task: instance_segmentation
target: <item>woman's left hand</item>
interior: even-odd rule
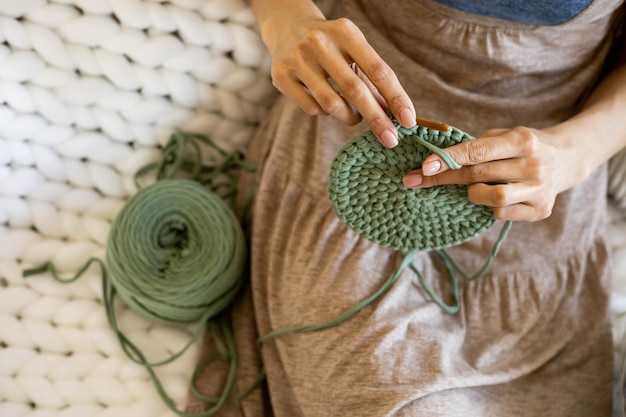
[[[553,133],[522,127],[510,129],[496,129],[488,130],[475,140],[461,143],[444,149],[462,168],[455,170],[449,169],[439,156],[434,154],[427,157],[421,168],[408,173],[404,178],[404,184],[410,188],[423,188],[447,184],[468,184],[468,199],[476,204],[493,207],[494,216],[500,220],[531,221],[542,220],[550,216],[557,194],[583,181],[588,176],[583,165],[584,155],[578,155],[570,141]]]

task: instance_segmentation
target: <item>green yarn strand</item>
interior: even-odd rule
[[[450,314],[456,314],[460,308],[460,290],[458,281],[453,273],[451,273],[450,266],[447,262],[447,260],[444,260],[444,264],[449,274],[450,281],[452,288],[452,296],[454,300],[454,304],[450,305],[446,304],[430,287],[427,283],[421,271],[411,262],[409,266],[412,271],[416,274],[419,284],[423,290],[427,293],[428,297],[444,311]],[[413,257],[415,253],[412,253],[407,256]]]
[[[241,170],[250,171],[256,171],[256,165],[245,160],[243,153],[237,150],[231,152],[227,152],[215,144],[209,137],[200,134],[183,132],[175,132],[163,149],[163,154],[161,160],[146,165],[137,171],[135,175],[135,185],[141,189],[140,178],[155,170],[157,180],[177,178],[183,176],[202,185],[207,189],[215,193],[228,202],[233,198],[238,188],[238,174]],[[205,159],[220,161],[219,163],[205,162]],[[209,151],[212,155],[203,152],[202,148]],[[190,161],[189,155],[194,156]]]
[[[508,234],[512,225],[512,221],[505,221],[499,235],[490,252],[487,259],[483,265],[478,271],[471,275],[464,271],[453,258],[449,255],[447,251],[443,250],[437,251],[445,261],[449,268],[450,271],[455,271],[468,281],[472,281],[478,279],[484,275],[484,274],[491,265]]]
[[[371,304],[389,290],[399,277],[404,269],[411,264],[412,256],[405,256],[396,270],[383,284],[377,291],[359,302],[355,305],[339,314],[334,318],[328,321],[316,324],[288,327],[275,330],[259,337],[256,341],[259,345],[269,340],[288,333],[303,333],[322,330],[339,325],[352,317],[364,308]]]

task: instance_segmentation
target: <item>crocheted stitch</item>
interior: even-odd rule
[[[396,123],[400,142],[393,150],[382,146],[370,130],[352,139],[340,149],[331,167],[328,192],[335,212],[344,223],[368,240],[397,250],[414,251],[440,249],[456,245],[475,237],[487,230],[496,221],[490,207],[476,205],[467,199],[467,185],[444,185],[421,189],[410,189],[403,185],[402,179],[405,174],[421,166],[424,160],[438,148],[444,148],[475,138],[454,127],[445,132],[418,126],[407,129]]]

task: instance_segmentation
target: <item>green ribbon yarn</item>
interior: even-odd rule
[[[125,303],[148,318],[168,323],[185,323],[196,322],[203,316],[213,317],[228,306],[242,284],[242,274],[246,261],[246,243],[243,232],[233,212],[220,196],[205,189],[198,182],[182,179],[169,179],[159,181],[137,192],[122,209],[113,222],[108,239],[106,257],[112,283]]]

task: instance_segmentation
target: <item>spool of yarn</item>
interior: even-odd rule
[[[233,394],[237,366],[236,353],[230,325],[225,314],[220,314],[231,302],[242,284],[247,254],[245,237],[238,219],[228,202],[237,190],[236,174],[240,169],[254,171],[256,166],[245,161],[239,151],[227,152],[219,148],[210,138],[198,134],[178,132],[172,135],[163,150],[163,156],[160,161],[146,165],[137,172],[136,180],[150,172],[156,171],[156,182],[139,190],[125,205],[115,218],[110,230],[106,250],[106,265],[100,258],[92,258],[72,277],[61,277],[51,262],[23,271],[25,277],[49,272],[57,282],[68,283],[76,281],[94,264],[99,267],[102,275],[103,301],[108,322],[127,357],[147,370],[159,394],[168,408],[178,415],[189,417],[208,417],[217,414],[224,404],[243,397],[261,382],[264,374],[253,384],[237,396]],[[213,405],[207,412],[199,414],[187,413],[178,409],[173,400],[169,397],[154,368],[171,363],[182,355],[201,335],[207,326],[215,336],[218,353],[205,358],[199,363],[194,375],[214,360],[229,363],[229,376],[219,397],[206,397],[198,393],[192,377],[191,387],[198,397]],[[151,362],[124,332],[118,327],[114,304],[116,294],[134,311],[150,319],[170,324],[197,323],[189,342],[181,349],[162,361]],[[205,149],[217,152],[219,163],[214,165],[203,165],[202,144]],[[251,201],[250,195],[243,211],[245,217]],[[186,158],[188,146],[194,151],[191,159]],[[224,335],[224,343],[218,334]]]
[[[195,181],[180,179],[164,179],[142,189],[131,198],[116,217],[112,225],[108,239],[106,257],[112,284],[127,305],[148,318],[168,323],[184,323],[197,322],[202,316],[213,317],[229,304],[241,285],[241,279],[246,260],[246,243],[239,221],[224,200]]]

